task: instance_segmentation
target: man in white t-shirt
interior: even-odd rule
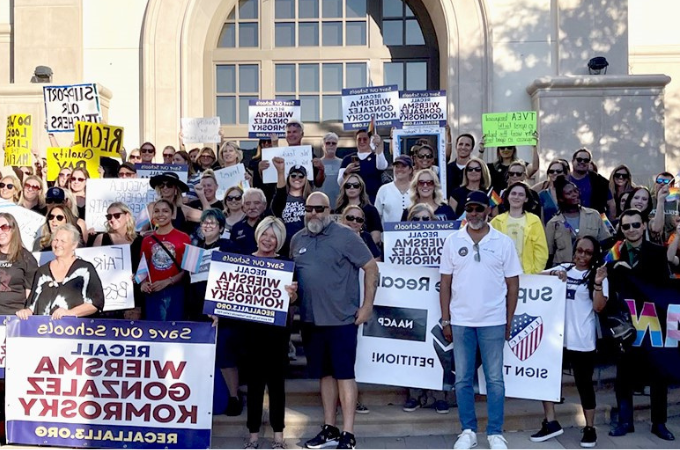
[[[465,206],[467,226],[447,237],[442,253],[440,271],[441,276],[440,293],[443,332],[446,339],[454,341],[454,357],[456,368],[455,387],[460,418],[463,431],[453,447],[459,449],[470,449],[477,445],[476,433],[477,429],[473,384],[476,354],[478,347],[481,354],[487,389],[488,426],[487,431],[490,449],[507,449],[507,443],[502,434],[504,410],[503,348],[509,335],[518,297],[519,277],[522,272],[522,267],[512,240],[488,225],[487,220],[490,211],[488,195],[481,191],[474,191],[467,196]]]

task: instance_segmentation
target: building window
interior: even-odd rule
[[[232,64],[228,65],[216,65],[216,110],[222,124],[230,125],[237,124],[248,124],[248,105],[250,100],[259,98],[259,66],[255,64],[243,64],[239,65]]]

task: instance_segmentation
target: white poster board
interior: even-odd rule
[[[400,91],[399,94],[400,101],[399,106],[399,118],[401,127],[425,126],[446,127],[447,107],[446,91]]]
[[[399,123],[399,94],[397,85],[383,86],[342,89],[343,126],[345,131],[361,129],[367,129],[372,120],[376,127],[381,126],[397,126]]]
[[[446,237],[460,228],[460,221],[418,221],[414,222],[389,222],[384,224],[383,240],[384,244],[384,255],[383,260],[387,263],[399,265],[434,267],[439,267],[441,262],[441,254]]]
[[[14,204],[8,201],[0,199],[0,212],[5,212],[13,215],[19,226],[23,245],[30,251],[33,247],[35,241],[39,234],[41,227],[45,224],[46,220],[45,216]]]
[[[74,131],[76,121],[102,123],[100,103],[96,84],[92,83],[83,84],[52,86],[43,86],[44,102],[45,106],[47,130],[48,133]]]
[[[219,133],[220,129],[220,117],[206,117],[202,118],[181,118],[182,134],[182,140],[186,143],[218,143],[222,140]]]
[[[214,172],[218,184],[218,188],[216,192],[216,199],[222,200],[227,190],[235,186],[243,185],[246,180],[245,176],[246,172],[243,164],[236,164],[236,165],[220,169]]]
[[[88,227],[92,227],[96,231],[105,231],[105,228],[107,208],[114,202],[123,202],[130,208],[135,218],[139,217],[142,210],[146,209],[147,205],[155,200],[155,191],[149,187],[149,179],[135,178],[106,178],[104,179],[92,179],[88,180],[88,187],[86,195],[86,214]]]
[[[435,152],[435,158],[433,165],[438,166],[438,174],[444,198],[448,198],[447,186],[446,153],[446,140],[444,127],[436,127],[427,126],[423,127],[411,127],[400,129],[394,129],[392,139],[393,159],[402,154],[414,157],[410,153],[410,149],[409,143],[413,144],[419,139],[426,139]]]
[[[248,138],[269,138],[273,133],[281,137],[285,136],[287,123],[291,120],[301,121],[300,100],[258,100],[249,100],[249,133]]]
[[[263,160],[269,161],[270,165],[267,169],[262,172],[263,183],[276,183],[278,178],[277,172],[272,160],[275,157],[282,157],[285,161],[285,175],[287,176],[291,168],[297,165],[304,166],[307,172],[307,180],[314,180],[312,160],[313,156],[312,146],[308,145],[303,145],[299,146],[262,148],[262,156]]]

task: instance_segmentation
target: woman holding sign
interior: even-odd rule
[[[433,170],[429,169],[423,169],[416,173],[411,184],[411,205],[422,203],[429,205],[433,209],[436,220],[455,220],[457,216],[452,207],[447,204],[444,198],[439,179]],[[402,221],[406,220],[408,215],[408,210],[404,210],[402,217]]]
[[[285,175],[285,160],[281,157],[275,157],[271,160],[277,170],[278,178],[276,192],[273,199],[271,208],[274,215],[282,219],[286,229],[285,235],[286,239],[282,244],[284,249],[283,254],[287,254],[290,239],[296,233],[304,228],[305,209],[304,208],[307,197],[311,194],[312,190],[311,186],[307,178],[307,172],[304,166],[297,166],[291,167],[287,177]]]

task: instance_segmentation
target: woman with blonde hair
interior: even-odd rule
[[[0,199],[4,200],[9,201],[16,204],[20,200],[21,194],[21,183],[17,177],[12,175],[9,175],[1,178],[0,181]]]
[[[481,159],[473,157],[469,159],[464,168],[462,186],[450,193],[449,204],[454,209],[457,218],[463,214],[467,196],[472,192],[479,190],[487,193],[492,187],[491,176],[488,167]]]
[[[75,197],[78,215],[81,219],[85,220],[86,206],[85,207],[86,199],[86,189],[87,181],[90,177],[86,169],[77,168],[72,171],[69,181],[68,187]]]
[[[83,236],[88,235],[86,222],[82,219],[78,217],[78,209],[76,205],[76,199],[74,194],[68,189],[63,189],[65,199],[63,205],[70,209],[76,219],[77,225],[80,229]]]
[[[199,152],[196,160],[197,168],[197,172],[201,173],[207,169],[211,169],[216,170],[220,168],[217,158],[214,151],[209,147],[203,147]]]
[[[22,190],[18,205],[43,215],[45,215],[47,208],[46,209],[44,182],[40,178],[34,175],[30,175],[25,177],[24,177]]]
[[[612,170],[609,181],[609,188],[618,208],[621,196],[625,193],[633,190],[636,186],[633,181],[632,174],[628,166],[623,163]],[[617,217],[623,211],[621,210],[617,210]]]
[[[415,205],[419,203],[424,203],[430,206],[433,210],[436,220],[455,220],[457,217],[452,207],[447,204],[442,191],[439,179],[435,172],[431,169],[424,169],[415,173],[410,189],[411,205]],[[404,210],[402,217],[402,221],[407,219],[408,214],[408,210]]]
[[[242,162],[243,158],[243,151],[239,147],[236,141],[227,141],[220,147],[218,155],[218,162],[222,168],[233,166]]]

